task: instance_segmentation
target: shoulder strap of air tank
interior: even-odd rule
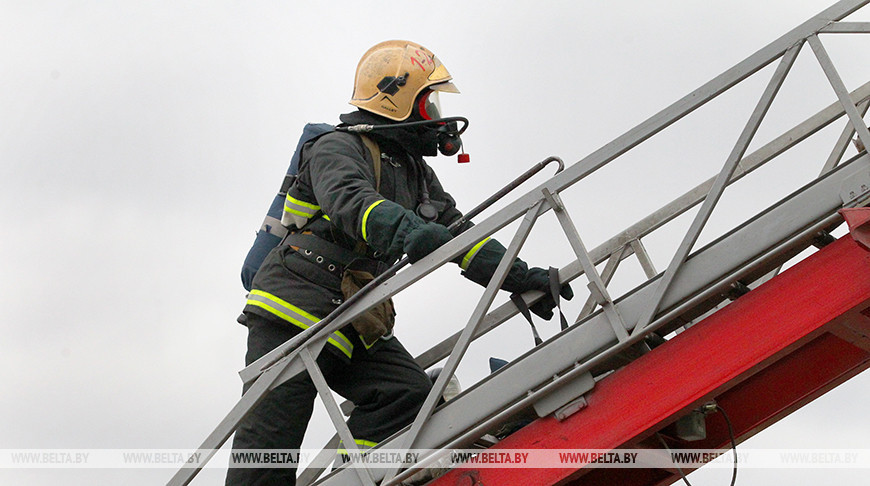
[[[363,142],[370,152],[372,157],[376,184],[375,188],[378,192],[380,188],[381,164],[381,153],[377,142],[365,135],[360,135]]]
[[[377,142],[365,135],[360,135],[364,145],[367,147],[370,152],[372,159],[375,178],[375,189],[378,193],[380,189],[381,171],[381,153]],[[355,251],[360,254],[366,254],[367,244],[363,241],[359,241],[355,247]]]

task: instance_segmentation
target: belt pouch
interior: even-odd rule
[[[359,334],[362,341],[367,349],[374,345],[380,337],[387,335],[392,331],[395,321],[395,312],[392,299],[385,300],[355,319],[351,324]],[[343,274],[341,285],[342,293],[345,299],[349,299],[368,283],[375,278],[371,273],[363,270],[355,270],[351,268],[346,268]]]

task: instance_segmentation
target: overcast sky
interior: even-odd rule
[[[0,296],[3,331],[0,358],[4,398],[0,404],[0,449],[184,449],[197,447],[239,399],[246,330],[234,321],[245,302],[238,269],[282,177],[302,126],[308,121],[335,122],[348,106],[356,63],[368,47],[387,38],[411,39],[432,49],[452,74],[462,94],[442,96],[445,113],[467,116],[472,123],[463,138],[473,163],[461,165],[444,156],[431,161],[446,187],[467,210],[538,161],[554,154],[574,163],[830,5],[825,0],[606,1],[465,1],[415,2],[167,1],[145,2],[0,0]],[[727,97],[618,161],[564,195],[590,249],[719,171],[771,71],[765,70]],[[862,374],[744,444],[756,448],[866,448],[870,376]],[[463,326],[481,291],[450,266],[398,297],[398,335],[414,355]],[[716,211],[702,242],[748,217],[747,201],[763,208],[817,175],[842,124],[806,152],[760,174],[760,181]],[[835,100],[809,48],[805,48],[758,138],[772,138]],[[2,484],[153,484],[167,481],[173,470],[0,470]],[[466,386],[485,375],[488,356],[514,358],[532,346],[527,324],[511,321],[484,343],[473,346],[458,375]],[[745,470],[737,484],[865,484],[866,470]],[[850,90],[870,79],[868,39],[823,38]],[[570,248],[545,234],[532,237],[521,255],[535,266],[563,266],[570,261]],[[656,266],[665,269],[681,235],[667,233],[648,242]],[[319,405],[304,447],[320,447],[333,431]],[[719,469],[692,474],[695,484],[726,484],[731,471]],[[613,282],[616,295],[638,284],[629,270]],[[194,484],[216,484],[224,471],[207,469]],[[546,339],[557,331],[556,321],[538,326]],[[569,307],[578,312],[584,295]],[[852,19],[868,20],[866,9]]]

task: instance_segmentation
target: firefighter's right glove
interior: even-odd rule
[[[543,319],[548,320],[552,318],[554,314],[553,310],[557,304],[550,289],[550,282],[548,270],[542,268],[534,267],[527,271],[521,286],[518,290],[522,292],[530,290],[538,290],[544,292],[544,297],[528,308],[530,311]],[[574,296],[573,291],[569,284],[567,283],[561,285],[559,295],[566,300],[571,300]]]
[[[420,260],[453,238],[451,234],[445,226],[435,223],[425,223],[412,230],[405,238],[403,248],[408,257],[409,261],[413,264]]]
[[[512,264],[502,285],[501,289],[511,293],[523,293],[530,290],[538,290],[544,292],[545,296],[529,308],[531,311],[542,318],[548,320],[553,317],[553,310],[557,305],[550,289],[549,270],[535,267],[530,269],[523,260],[516,258]],[[494,239],[487,239],[483,245],[478,245],[465,256],[460,258],[464,276],[482,286],[487,286],[506,250],[504,246]],[[573,292],[569,284],[565,283],[560,288],[559,295],[567,300],[573,298]]]

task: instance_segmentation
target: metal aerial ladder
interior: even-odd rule
[[[870,33],[870,23],[844,21],[870,1],[842,0],[813,17],[717,77],[507,205],[422,260],[386,279],[336,314],[300,334],[239,373],[250,389],[199,448],[203,457],[210,457],[228,439],[243,416],[270,390],[301,372],[310,373],[338,434],[299,479],[299,484],[338,485],[401,484],[436,458],[438,451],[486,446],[493,450],[542,448],[581,449],[656,448],[672,426],[711,400],[730,411],[736,440],[746,438],[870,366],[870,257],[864,208],[870,200],[870,157],[859,145],[870,146],[870,133],[863,119],[870,102],[870,82],[849,92],[821,40],[827,36]],[[339,468],[327,473],[339,438],[348,452],[357,452],[338,403],[333,398],[314,360],[331,334],[374,305],[402,291],[485,238],[513,224],[515,231],[504,257],[464,328],[416,358],[425,369],[443,361],[443,368],[414,423],[377,446],[383,450],[434,450],[414,463]],[[572,186],[769,65],[774,71],[719,173],[591,250],[586,247],[562,197]],[[507,272],[540,216],[552,210],[576,258],[558,271],[560,281],[588,288],[588,301],[574,323],[442,405],[437,402],[472,342],[520,313],[513,301],[491,308]],[[818,177],[699,249],[693,248],[726,188],[845,116],[846,123]],[[831,86],[831,104],[748,155],[748,147],[800,53],[808,46]],[[457,468],[434,480],[433,484],[505,484],[669,484],[680,478],[673,469],[594,469],[580,463],[574,468],[536,469]],[[689,210],[697,211],[666,270],[656,271],[641,240]],[[607,287],[621,261],[635,255],[648,280],[615,300]],[[728,444],[729,431],[721,418],[707,417],[704,438],[690,447],[720,448]],[[536,420],[500,441],[485,442],[482,438],[519,415]],[[201,466],[181,468],[169,484],[188,484]],[[813,246],[821,249],[780,274],[781,265]],[[852,234],[836,239],[830,233],[847,218]],[[543,296],[531,291],[522,297],[529,305]],[[859,153],[845,156],[856,134]],[[689,447],[670,439],[669,448]]]

